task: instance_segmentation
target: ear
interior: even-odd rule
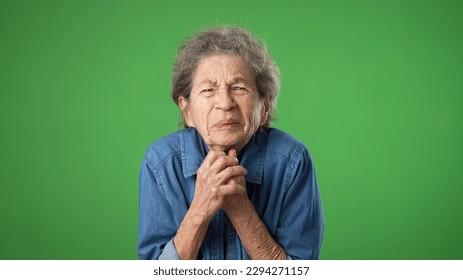
[[[261,119],[260,126],[263,126],[266,122],[268,120],[269,114],[269,104],[268,100],[265,100],[262,105],[261,114]]]
[[[185,123],[188,127],[194,127],[193,124],[190,114],[189,109],[189,100],[184,97],[185,96],[180,96],[178,99],[178,103],[180,108],[182,112]]]

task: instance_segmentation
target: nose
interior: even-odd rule
[[[228,88],[220,88],[217,93],[216,96],[217,99],[216,108],[227,111],[233,108],[236,104],[232,96],[231,95],[231,90]]]

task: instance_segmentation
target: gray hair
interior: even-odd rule
[[[280,88],[280,73],[275,63],[264,44],[259,42],[254,36],[247,31],[241,28],[224,26],[226,27],[213,27],[187,38],[179,48],[173,68],[172,95],[174,101],[178,106],[178,99],[181,95],[188,100],[191,93],[193,75],[199,61],[206,56],[216,54],[233,54],[239,56],[245,60],[252,69],[254,74],[257,89],[260,99],[268,102],[269,108],[267,121],[264,123],[263,128],[269,128],[274,116],[276,101]],[[187,126],[183,120],[184,127],[188,127]]]

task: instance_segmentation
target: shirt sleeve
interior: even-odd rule
[[[165,196],[162,184],[162,180],[156,175],[156,171],[149,157],[145,156],[140,168],[139,181],[139,208],[138,231],[138,255],[139,259],[179,259],[178,255],[172,240],[177,230],[174,220],[172,208]]]
[[[287,259],[318,259],[320,253],[324,231],[324,218],[320,194],[311,158],[306,148],[301,144],[296,154],[296,161],[290,165],[286,176],[285,196],[282,205],[282,209],[276,234],[276,238],[279,243],[284,249],[287,255]]]
[[[159,260],[180,260],[180,258],[176,249],[173,242],[173,239],[171,239],[166,245],[163,250],[163,251],[159,257]]]

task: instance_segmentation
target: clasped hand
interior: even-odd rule
[[[209,152],[200,168],[198,170],[197,175],[195,192],[192,204],[198,211],[204,215],[207,220],[211,220],[215,213],[223,208],[226,212],[232,211],[237,212],[242,201],[247,199],[246,182],[244,177],[247,173],[246,169],[240,165],[236,156],[236,151],[232,149],[226,154],[225,152],[209,151]]]

